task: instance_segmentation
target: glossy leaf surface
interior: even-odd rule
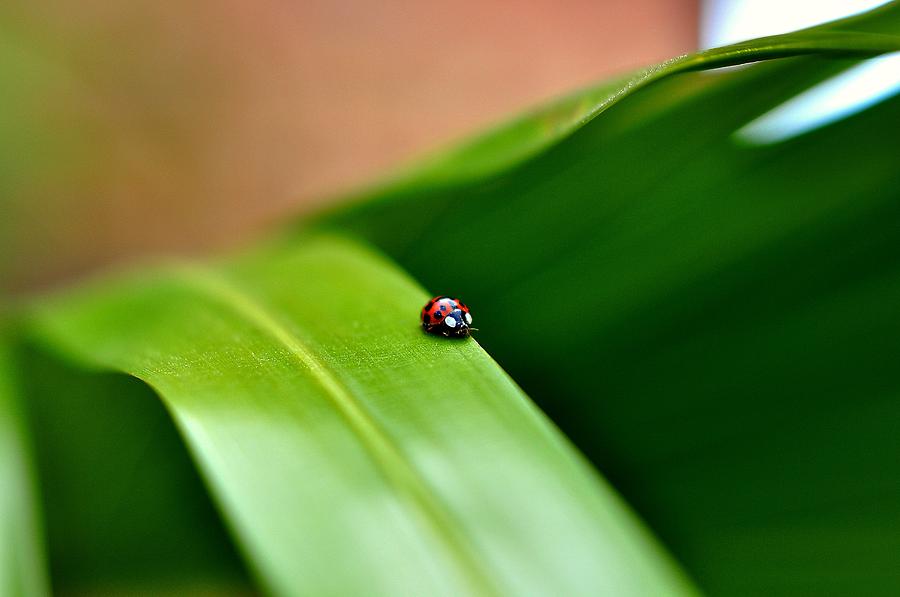
[[[273,592],[311,594],[507,594],[588,593],[633,594],[691,592],[689,587],[618,500],[473,340],[454,341],[423,334],[416,317],[428,296],[403,275],[364,248],[337,238],[318,238],[257,253],[227,268],[175,267],[129,281],[102,284],[40,309],[38,319],[42,340],[89,364],[126,371],[153,386],[165,401],[257,573]]]
[[[544,138],[540,151],[493,164],[474,175],[422,177],[409,186],[391,185],[321,220],[320,225],[352,230],[382,248],[431,289],[459,294],[479,313],[480,341],[642,513],[703,587],[715,594],[890,594],[900,589],[896,555],[900,550],[900,478],[896,430],[900,428],[900,382],[894,358],[898,351],[898,207],[900,199],[900,102],[896,97],[825,128],[773,146],[748,146],[734,139],[738,129],[801,91],[858,63],[849,55],[859,32],[871,31],[897,49],[900,11],[896,5],[826,28],[830,35],[843,31],[848,57],[803,56],[714,73],[683,73],[641,88],[599,92],[606,98],[566,117],[572,129]],[[436,270],[431,263],[452,246],[458,267]],[[469,145],[445,163],[454,168],[472,150],[478,163],[488,163]]]

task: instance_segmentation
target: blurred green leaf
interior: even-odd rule
[[[786,142],[766,147],[741,146],[732,136],[742,126],[810,86],[858,63],[836,52],[831,55],[787,58],[741,69],[667,77],[637,90],[625,87],[567,120],[578,125],[548,139],[540,152],[496,160],[470,177],[410,175],[408,184],[390,184],[319,220],[319,226],[353,231],[392,256],[428,288],[462,295],[478,316],[481,342],[627,497],[707,591],[726,595],[895,594],[900,590],[900,472],[898,466],[900,318],[896,306],[900,297],[900,101],[896,97],[846,120]],[[823,28],[842,38],[848,52],[865,32],[877,32],[886,49],[900,49],[900,6],[894,5]],[[448,168],[465,161],[467,146],[450,153]],[[452,249],[454,268],[433,266]],[[761,50],[748,49],[735,58],[753,61]],[[491,163],[474,150],[476,162]]]
[[[95,149],[80,142],[85,123],[74,121],[53,102],[74,84],[58,49],[48,40],[42,39],[17,21],[12,7],[2,6],[0,10],[0,132],[0,208],[3,216],[0,220],[0,254],[8,258],[0,260],[0,289],[7,290],[16,273],[32,263],[15,257],[22,255],[22,247],[34,240],[48,222],[53,222],[65,208],[71,183],[94,165]],[[46,241],[36,245],[32,255],[52,252]]]
[[[34,439],[51,570],[55,591],[66,594],[213,594],[233,595],[248,591],[249,579],[183,443],[163,405],[145,383],[126,376],[79,368],[77,364],[25,345],[17,358],[22,390]]]
[[[360,202],[366,207],[380,199],[416,192],[420,187],[432,189],[443,186],[459,186],[495,175],[540,153],[584,126],[615,104],[652,83],[683,72],[713,69],[771,59],[809,55],[844,57],[867,57],[900,50],[896,36],[898,16],[896,3],[864,14],[789,34],[766,37],[680,56],[641,70],[631,75],[575,92],[429,157],[398,173],[373,189],[363,189],[351,203]]]
[[[42,596],[50,593],[46,574],[39,516],[36,508],[35,479],[31,460],[30,439],[27,435],[23,421],[18,385],[14,371],[12,353],[8,341],[8,330],[0,323],[0,595]]]
[[[43,343],[88,364],[129,372],[155,388],[173,415],[251,563],[270,590],[282,594],[690,594],[690,587],[618,500],[473,340],[453,341],[424,335],[415,317],[428,296],[407,278],[362,246],[336,238],[314,238],[294,248],[278,246],[219,269],[178,266],[132,279],[93,286],[39,308],[36,321]]]

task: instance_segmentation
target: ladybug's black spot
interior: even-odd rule
[[[422,316],[423,320],[426,321],[430,321],[430,315],[427,313],[423,313]]]
[[[441,311],[445,311],[447,309],[446,305],[441,305],[440,308]]]

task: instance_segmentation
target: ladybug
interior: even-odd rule
[[[449,337],[462,338],[470,336],[472,319],[469,309],[463,302],[455,298],[444,296],[439,296],[430,300],[423,308],[421,312],[422,325],[426,332]]]

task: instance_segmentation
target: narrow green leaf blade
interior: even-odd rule
[[[23,418],[11,348],[7,340],[6,329],[0,327],[0,595],[20,595],[24,597],[36,597],[50,594],[44,559],[42,536],[31,456],[30,444]]]
[[[418,311],[428,296],[401,273],[360,245],[332,236],[304,240],[297,248],[275,247],[221,268],[176,267],[116,283],[103,283],[42,306],[34,317],[42,344],[89,364],[125,371],[152,384],[171,411],[249,559],[268,588],[279,594],[596,594],[632,595],[692,593],[691,586],[623,505],[473,340],[456,342],[424,335],[418,325]]]
[[[896,96],[851,117],[781,143],[754,147],[735,139],[735,131],[808,88],[859,63],[829,51],[719,72],[684,72],[623,95],[610,109],[521,160],[459,179],[428,175],[322,218],[323,225],[354,231],[392,256],[425,285],[454,289],[479,309],[480,340],[645,517],[703,587],[715,595],[898,594],[900,537],[900,469],[897,464],[900,405],[898,288],[900,179],[900,97]],[[900,3],[817,30],[843,30],[846,56],[852,56],[859,31],[900,40]],[[448,247],[465,267],[437,270],[430,259]],[[526,301],[540,320],[526,327],[510,312]],[[750,41],[745,60],[763,57]],[[784,41],[809,39],[807,32],[779,37]]]
[[[900,19],[900,4],[894,2],[870,12],[792,33],[759,38],[679,56],[619,78],[577,91],[496,126],[409,166],[373,188],[364,189],[348,201],[350,206],[370,207],[379,200],[389,200],[406,192],[413,193],[420,188],[456,187],[497,176],[547,150],[626,98],[656,82],[684,72],[699,71],[774,59],[807,55],[828,56],[836,58],[864,58],[900,50],[897,24]],[[342,214],[347,207],[342,205],[335,213]]]
[[[61,594],[244,594],[253,585],[183,442],[159,398],[142,381],[114,372],[97,372],[24,343],[18,349],[17,372],[32,438],[46,535],[47,558],[54,589]]]

